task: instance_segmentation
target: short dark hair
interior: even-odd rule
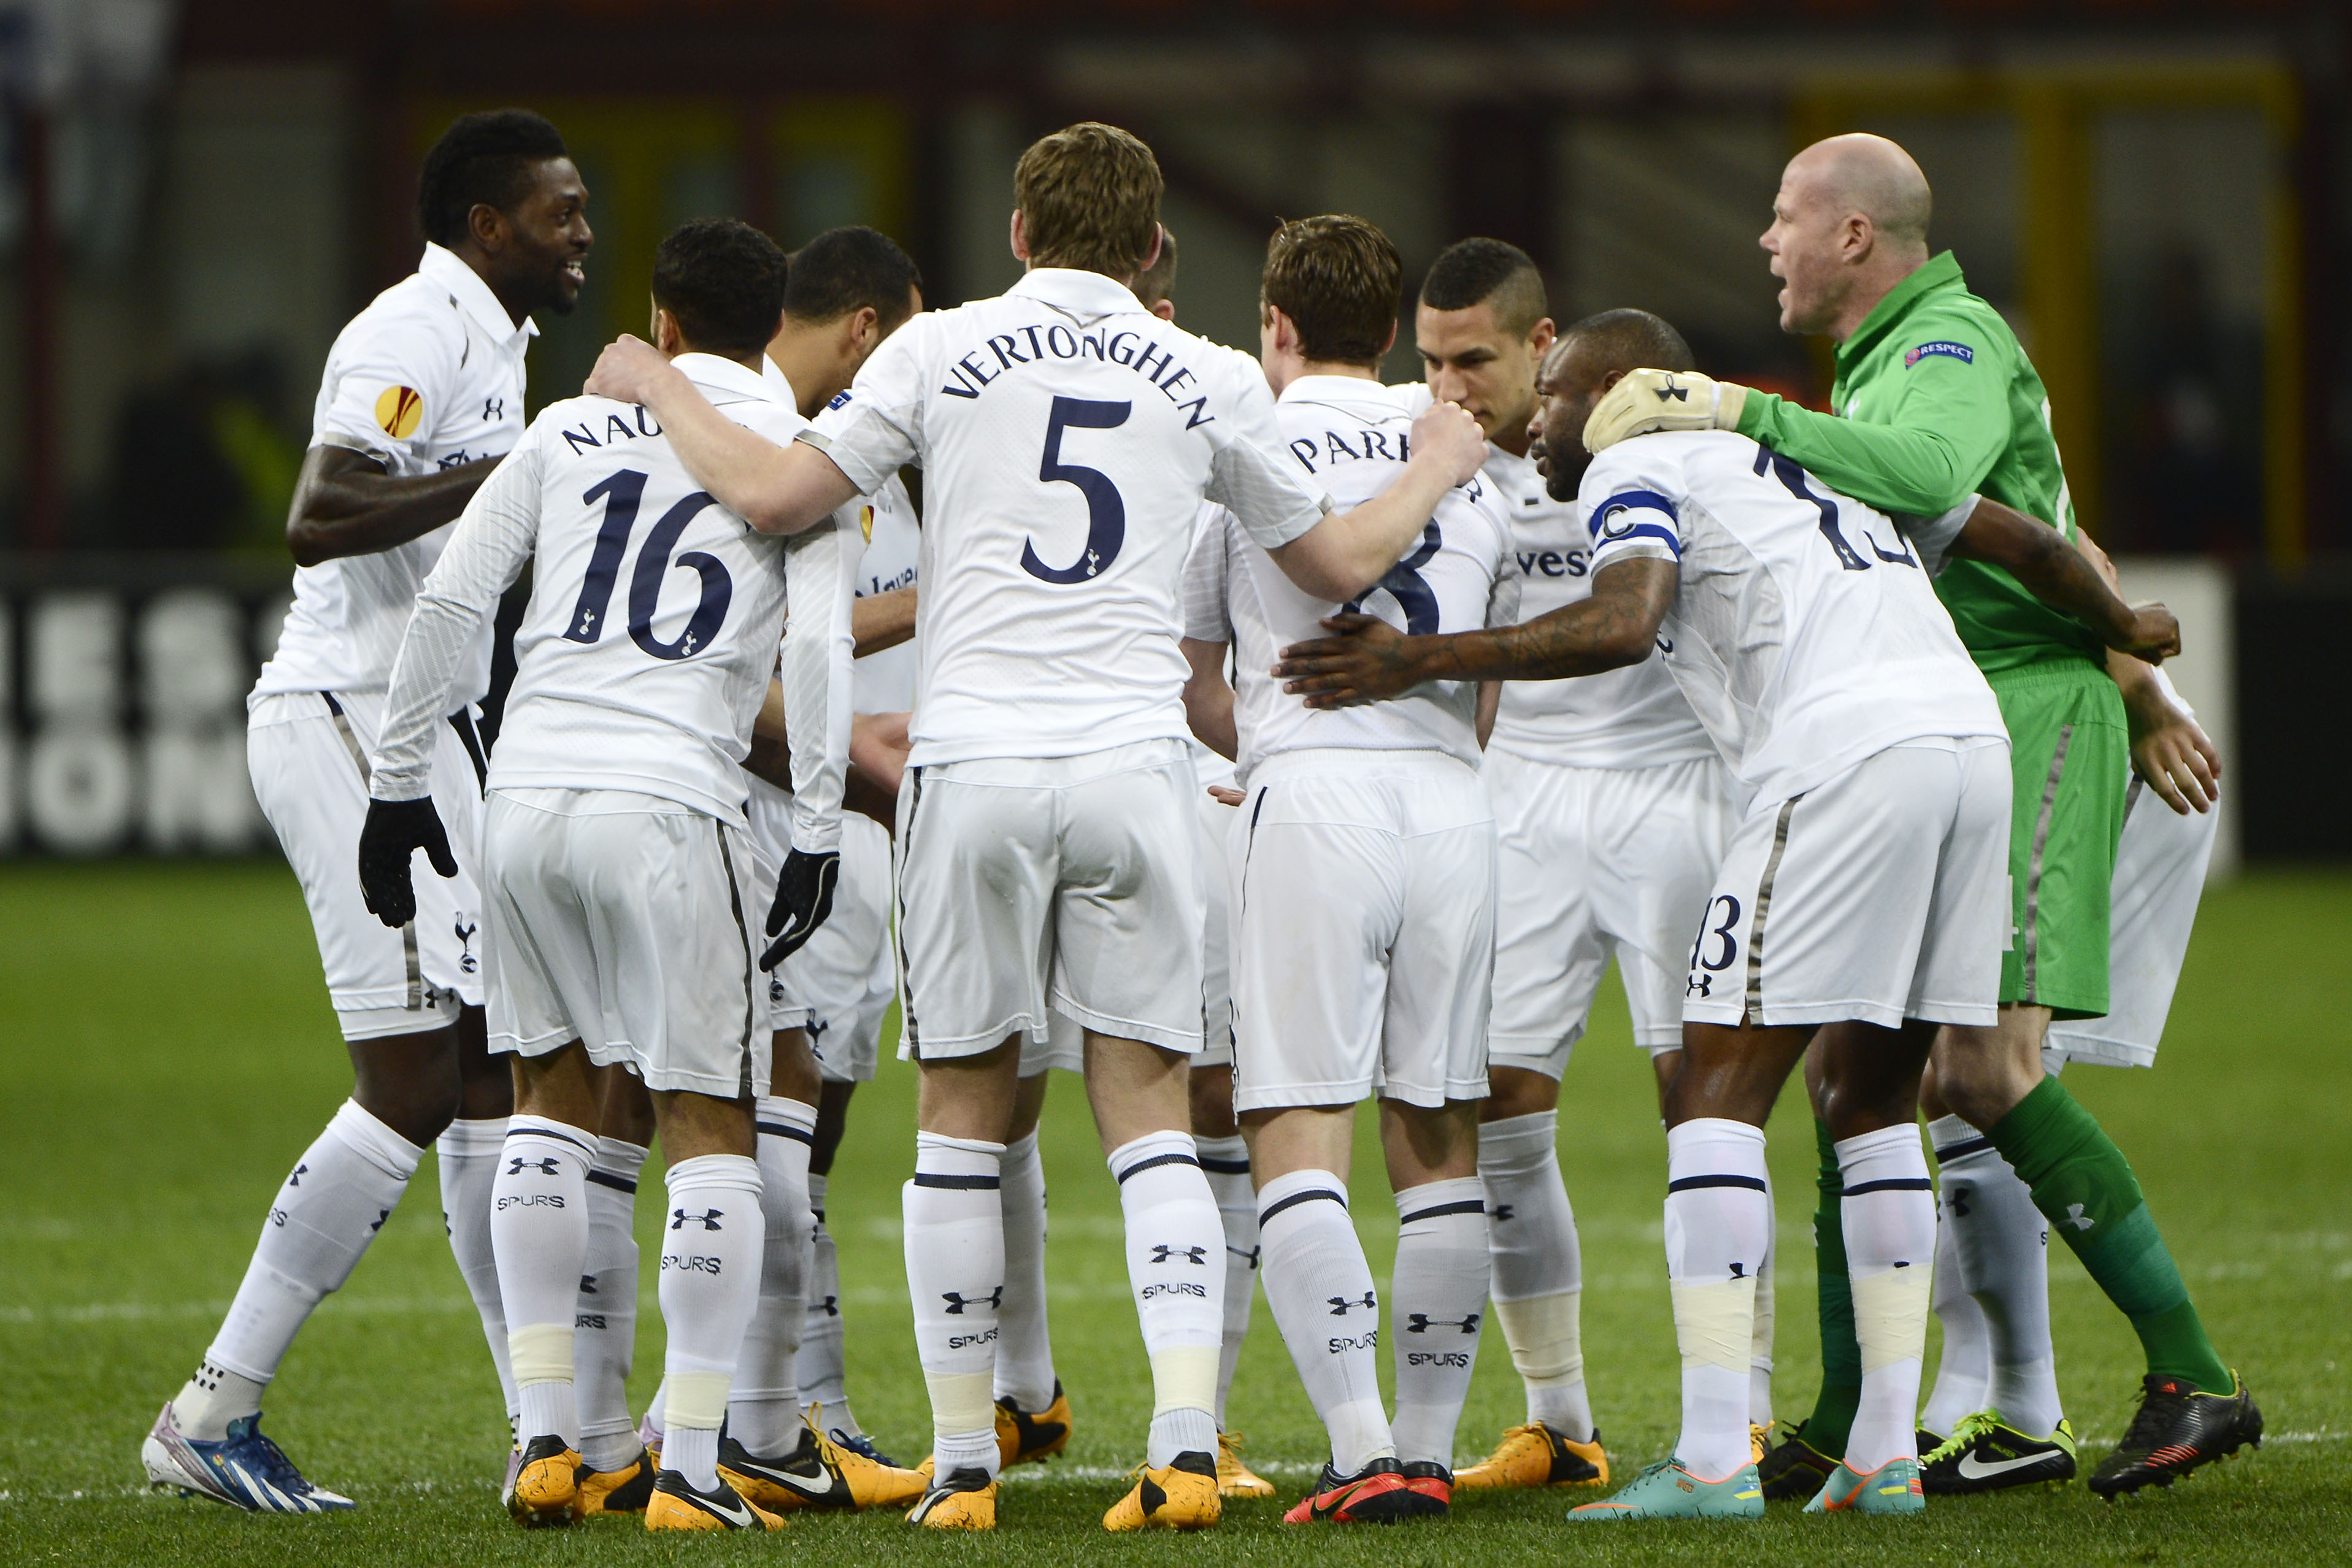
[[[703,218],[684,224],[661,241],[655,260],[651,289],[656,304],[671,312],[688,345],[695,350],[740,359],[761,352],[775,334],[784,300],[788,263],[784,253],[762,232],[735,218]]]
[[[420,174],[416,212],[425,238],[446,247],[454,246],[466,233],[472,207],[483,204],[509,214],[530,192],[532,163],[570,155],[561,134],[548,120],[528,110],[508,109],[464,115],[453,121],[425,155]]]
[[[1159,256],[1152,267],[1139,274],[1134,280],[1133,291],[1147,311],[1159,302],[1172,297],[1178,268],[1178,246],[1175,235],[1162,224],[1161,245]]]
[[[1269,240],[1261,289],[1262,300],[1287,316],[1299,330],[1302,353],[1307,360],[1356,365],[1377,365],[1391,342],[1402,303],[1402,262],[1395,246],[1376,225],[1346,214],[1285,221]]]
[[[1696,371],[1695,358],[1685,340],[1675,327],[1656,314],[1634,309],[1617,309],[1592,314],[1572,324],[1559,337],[1562,343],[1576,342],[1600,374],[1643,368],[1684,372]]]
[[[887,236],[865,226],[844,226],[819,234],[789,258],[790,268],[782,300],[783,313],[797,320],[814,322],[833,321],[861,308],[872,307],[886,331],[902,323],[910,312],[910,293],[922,288],[920,270],[904,250]]]
[[[1420,292],[1420,303],[1438,311],[1460,310],[1491,300],[1496,322],[1511,332],[1524,335],[1549,312],[1541,272],[1526,252],[1506,242],[1489,237],[1470,237],[1450,246],[1433,262]]]

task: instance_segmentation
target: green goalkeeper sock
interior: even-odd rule
[[[2032,1202],[2140,1335],[2150,1373],[2184,1378],[2204,1390],[2224,1393],[2234,1386],[2234,1377],[2216,1355],[2125,1157],[2089,1111],[2074,1100],[2055,1077],[2047,1077],[1987,1133],[2031,1190]]]
[[[1863,1373],[1842,1223],[1843,1180],[1833,1138],[1825,1123],[1816,1120],[1818,1197],[1814,1221],[1822,1384],[1813,1411],[1804,1424],[1804,1441],[1817,1451],[1832,1458],[1843,1458],[1858,1408]]]

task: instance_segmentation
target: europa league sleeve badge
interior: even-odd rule
[[[406,439],[415,432],[421,421],[423,407],[422,395],[415,389],[402,385],[387,386],[375,402],[374,416],[379,426],[394,439]]]

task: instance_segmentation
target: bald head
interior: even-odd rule
[[[1845,213],[1858,213],[1871,219],[1880,242],[1925,252],[1931,209],[1931,189],[1916,162],[1899,144],[1878,135],[1857,132],[1828,138],[1801,152],[1787,166],[1783,185],[1796,194],[1801,203],[1821,204]]]
[[[1770,270],[1785,283],[1780,298],[1782,330],[1801,334],[1824,334],[1843,342],[1885,294],[1927,261],[1931,195],[1926,178],[1912,157],[1893,141],[1863,132],[1825,139],[1802,151],[1787,164],[1774,206],[1774,222],[1759,241],[1771,257]]]

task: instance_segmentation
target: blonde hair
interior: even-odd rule
[[[1032,265],[1087,269],[1124,280],[1134,276],[1152,251],[1164,184],[1150,148],[1126,130],[1087,121],[1043,137],[1024,153],[1014,173],[1014,193]]]

